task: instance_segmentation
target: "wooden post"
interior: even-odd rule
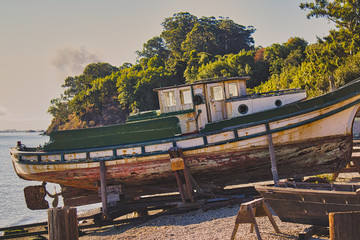
[[[360,230],[359,226],[360,222],[360,212],[356,211],[358,212],[343,212],[329,213],[329,230],[330,240],[344,240],[342,239],[350,240],[354,240],[359,239],[360,234]]]
[[[182,200],[183,203],[187,202],[186,201],[185,193],[184,192],[182,183],[179,172],[178,171],[177,169],[176,171],[174,171],[175,176],[177,181],[179,193],[180,193]]]
[[[187,194],[190,198],[191,202],[195,202],[193,195],[193,189],[190,178],[190,174],[184,160],[184,167],[183,171],[186,185],[186,190]],[[180,158],[184,159],[183,152],[181,148],[178,148],[178,153]]]
[[[102,208],[102,216],[103,220],[107,220],[108,218],[107,200],[107,194],[106,185],[107,187],[106,178],[106,168],[105,161],[100,161],[100,178],[101,190]]]
[[[188,200],[192,201],[190,202],[195,202],[195,200],[193,194],[194,193],[193,188],[191,181],[191,176],[189,171],[185,164],[183,153],[181,148],[174,147],[169,149],[169,154],[172,171],[174,172],[177,181],[178,187],[182,200],[184,203]],[[185,184],[183,184],[182,178],[180,174],[181,172],[183,173],[183,177],[185,181]]]
[[[49,240],[78,240],[78,228],[77,213],[76,208],[63,207],[61,208],[56,208],[48,209],[48,230]]]
[[[275,187],[276,186],[278,186],[279,177],[278,174],[276,161],[274,148],[272,139],[272,135],[270,132],[270,127],[268,122],[266,123],[265,123],[267,134],[269,146],[270,157],[271,161],[271,169],[273,177]]]

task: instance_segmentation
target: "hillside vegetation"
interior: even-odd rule
[[[126,63],[119,67],[113,66],[108,63],[93,63],[86,66],[82,74],[78,76],[70,76],[66,78],[62,86],[64,90],[60,97],[52,100],[48,112],[54,117],[47,131],[82,128],[123,123],[131,112],[159,109],[157,94],[152,90],[156,88],[178,84],[190,83],[197,79],[218,77],[251,76],[248,86],[254,92],[259,92],[292,88],[298,88],[305,89],[310,97],[318,96],[330,90],[330,79],[334,82],[335,87],[339,87],[360,76],[360,33],[359,29],[360,17],[360,7],[358,1],[335,1],[318,0],[314,2],[300,4],[300,8],[308,12],[308,18],[317,17],[324,17],[336,24],[336,29],[330,31],[328,36],[318,40],[316,44],[308,44],[304,39],[297,37],[290,37],[288,41],[282,44],[276,43],[266,47],[256,47],[252,35],[255,31],[254,27],[240,25],[227,18],[203,17],[199,18],[186,12],[177,13],[162,22],[163,30],[160,36],[156,36],[144,43],[142,50],[136,52],[138,59],[135,64]]]

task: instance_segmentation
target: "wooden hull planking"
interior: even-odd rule
[[[272,179],[269,157],[269,151],[267,147],[258,148],[243,149],[242,151],[232,151],[212,153],[204,155],[187,155],[185,151],[184,159],[192,175],[201,186],[223,186],[235,184],[253,182]],[[281,178],[298,177],[331,172],[344,167],[348,160],[348,154],[352,146],[352,141],[351,137],[335,137],[328,139],[320,139],[312,141],[287,144],[276,147],[276,152],[278,171]],[[106,173],[107,179],[113,183],[122,183],[129,187],[161,186],[162,185],[176,187],[175,176],[171,170],[169,157],[165,155],[160,158],[152,160],[148,159],[142,163],[134,162],[130,163],[118,164],[116,160],[112,161],[106,161]],[[67,169],[37,173],[27,175],[21,175],[24,179],[58,183],[65,186],[70,186],[92,190],[96,190],[100,179],[99,162],[90,164],[86,163],[78,164],[78,168]],[[16,169],[19,170],[22,166],[17,164]]]

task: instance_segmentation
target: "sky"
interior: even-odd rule
[[[307,12],[299,8],[300,2],[311,2],[311,0],[183,0],[66,0],[59,1],[50,0],[0,0],[0,130],[11,129],[26,130],[30,129],[44,130],[49,126],[52,116],[46,112],[51,100],[60,96],[64,89],[61,87],[66,77],[80,75],[87,64],[94,62],[107,62],[114,66],[121,66],[124,62],[135,63],[137,50],[142,50],[143,44],[155,36],[159,36],[162,31],[161,24],[165,18],[170,17],[175,13],[182,12],[187,12],[199,18],[203,16],[226,17],[241,25],[254,27],[256,31],[252,36],[255,41],[255,46],[261,46],[266,47],[276,43],[282,44],[292,37],[300,37],[311,43],[315,43],[317,38],[326,36],[333,25],[324,19],[306,19]]]

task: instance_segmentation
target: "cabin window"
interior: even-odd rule
[[[165,104],[165,105],[169,107],[172,106],[176,106],[175,93],[174,91],[167,91],[169,92],[164,92]]]
[[[191,104],[192,102],[191,92],[190,89],[188,89],[180,91],[181,101],[181,102],[183,105],[187,104]]]
[[[215,87],[211,87],[211,91],[212,99],[216,101],[223,100],[224,100],[223,91],[223,90],[222,86],[213,86]]]
[[[229,83],[229,94],[230,98],[237,97],[239,96],[238,91],[237,84],[235,83]]]

